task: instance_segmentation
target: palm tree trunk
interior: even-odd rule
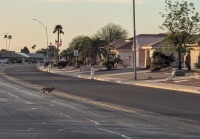
[[[7,49],[7,39],[5,37],[6,45],[6,51]]]
[[[10,38],[9,41],[8,50],[9,52],[10,44]]]
[[[59,39],[60,34],[60,30],[58,31],[58,35],[57,42],[58,42],[55,55],[55,62],[58,63],[59,59],[59,53],[58,55],[59,50],[58,46],[59,47],[60,40]]]
[[[181,64],[181,52],[179,52],[178,55],[178,60],[179,58],[178,65],[178,69],[181,70],[182,69]]]

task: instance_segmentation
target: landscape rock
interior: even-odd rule
[[[171,77],[169,77],[165,80],[168,81],[173,81],[173,78]]]
[[[185,76],[185,72],[181,70],[174,70],[172,73],[172,77],[179,76]]]

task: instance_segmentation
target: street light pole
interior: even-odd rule
[[[136,28],[135,13],[135,0],[133,0],[133,34],[134,32],[133,41],[134,55],[134,79],[137,80],[137,62],[136,57],[137,59],[136,53],[137,55],[136,46]]]
[[[47,45],[47,62],[48,60],[48,35],[47,28],[42,22],[37,19],[32,19],[35,20],[40,23],[44,28],[45,26],[46,31],[46,35]]]

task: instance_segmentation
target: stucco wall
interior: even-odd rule
[[[139,67],[145,67],[145,58],[146,60],[145,55],[145,50],[143,49],[139,49]]]
[[[118,52],[119,55],[121,60],[123,60],[123,64],[127,66],[131,66],[132,60],[132,52],[126,51],[122,51]]]
[[[190,51],[191,61],[191,68],[195,68],[194,65],[194,63],[199,63],[200,65],[199,56],[200,50],[200,46],[196,46],[198,47],[193,47],[193,49],[195,49]]]

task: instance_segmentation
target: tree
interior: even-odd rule
[[[44,54],[45,57],[47,54],[47,49],[46,49],[43,48],[38,50],[34,53],[39,53]]]
[[[165,14],[160,13],[163,19],[164,18],[165,18],[164,22],[160,27],[161,29],[166,30],[170,33],[166,36],[165,42],[167,42],[170,46],[170,44],[174,46],[176,52],[178,52],[178,56],[179,64],[178,69],[181,69],[181,53],[185,53],[186,51],[186,44],[188,43],[192,43],[192,41],[191,41],[194,35],[195,35],[200,31],[199,24],[200,20],[199,13],[195,12],[194,4],[193,3],[189,3],[186,1],[178,2],[180,1],[175,2],[175,4],[172,3],[170,0],[166,2]]]
[[[36,44],[35,46],[35,44],[30,48],[32,48],[35,53]]]
[[[52,43],[50,43],[50,45],[48,47],[48,55],[50,59],[54,59],[55,62],[55,55],[57,54],[54,54],[58,52],[57,51],[56,46],[52,45]]]
[[[30,53],[29,49],[25,46],[22,50],[21,48],[21,52],[24,53]]]
[[[119,25],[114,24],[112,23],[108,23],[107,25],[103,27],[99,30],[98,29],[97,35],[98,37],[106,42],[107,54],[107,68],[110,69],[109,67],[110,55],[110,51],[114,48],[111,45],[111,43],[121,39],[123,39],[127,38],[128,34],[127,30],[123,28]]]
[[[7,40],[8,36],[6,35],[4,35],[4,36],[6,43],[6,50],[7,48]]]
[[[1,53],[7,52],[7,50],[5,49],[1,49],[0,52]]]
[[[106,44],[106,42],[98,37],[99,36],[95,36],[91,38],[90,37],[91,46],[89,50],[91,51],[91,55],[92,63],[96,64],[97,62],[98,57],[102,62],[103,58],[105,58],[107,54],[106,46],[105,48]]]
[[[85,36],[79,36],[75,37],[69,45],[71,49],[69,49],[70,51],[77,50],[79,51],[79,60],[81,60],[85,64],[88,59],[89,57],[89,61],[87,61],[91,64],[96,64],[98,59],[102,60],[105,56],[106,57],[107,52],[105,46],[106,45],[105,41],[100,39],[100,38],[95,35],[96,36],[91,37]]]
[[[64,34],[62,25],[56,25],[54,29],[53,33],[57,33],[58,37],[57,35],[57,41],[55,41],[59,44],[61,43],[60,40],[60,34]],[[59,45],[58,44],[57,46],[57,50],[56,53],[57,51],[56,56],[56,64],[58,61],[58,57],[59,47],[58,49]]]
[[[66,59],[66,63],[67,61],[68,65],[72,65],[73,53],[73,52],[69,46],[67,49],[61,51],[60,55],[61,57],[65,57]]]
[[[10,36],[9,34],[7,38],[9,39],[8,51],[9,51],[10,45],[10,41],[12,38],[11,34]]]
[[[78,50],[79,53],[78,58],[80,60],[84,62],[87,56],[87,54],[86,56],[84,51],[83,53],[84,49],[83,49],[86,45],[87,47],[87,45],[89,41],[87,41],[87,38],[89,37],[81,35],[79,36],[77,36],[74,38],[72,40],[69,44],[69,46],[68,53],[72,53],[73,55],[74,51],[74,50]]]

